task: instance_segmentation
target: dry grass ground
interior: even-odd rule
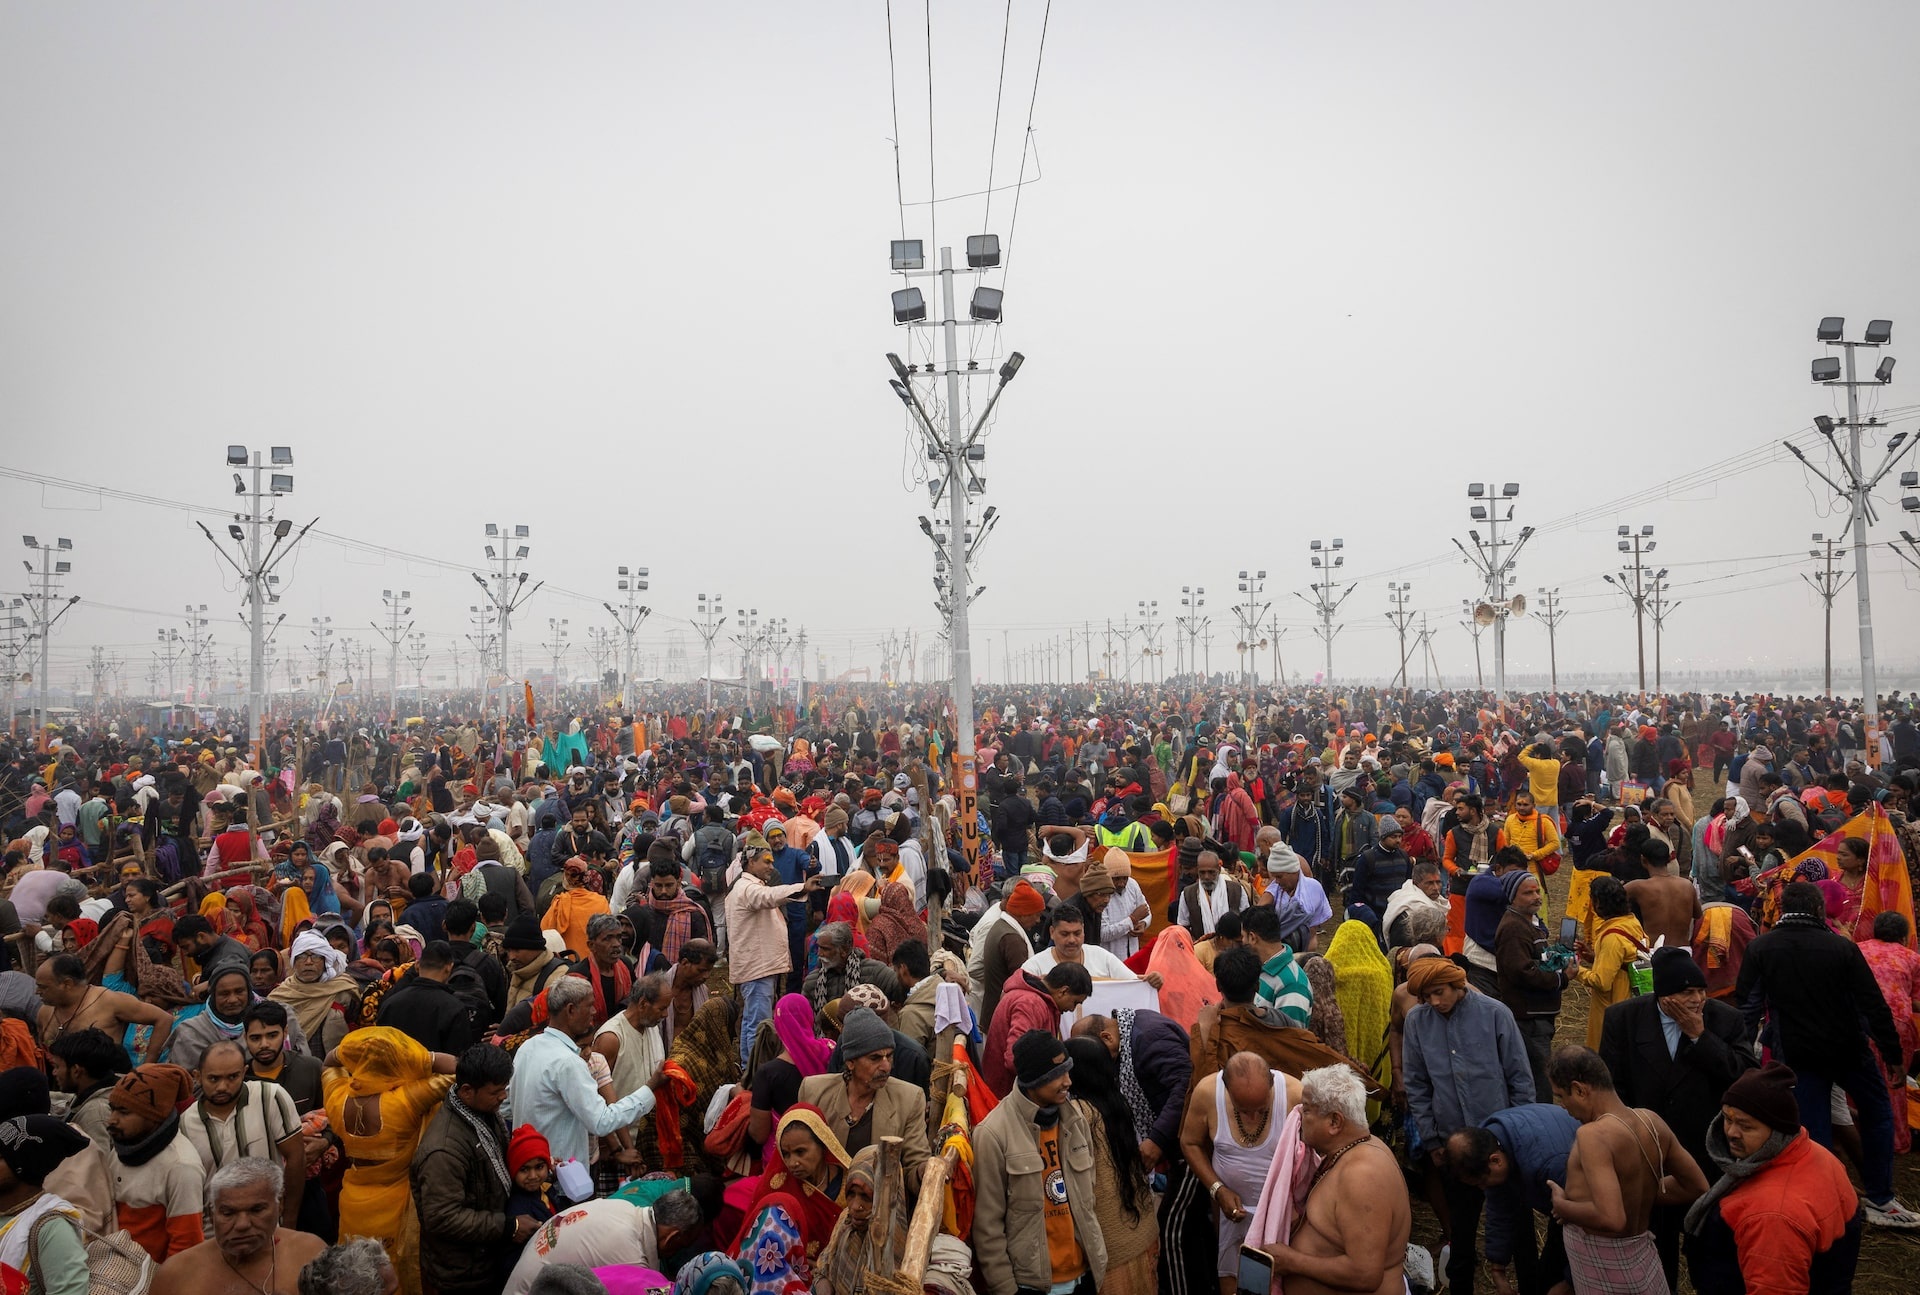
[[[1865,1230],[1854,1289],[1857,1295],[1909,1295],[1920,1290],[1920,1233],[1905,1233],[1870,1227]],[[1577,987],[1566,993],[1556,1032],[1556,1044],[1585,1043],[1589,1000],[1584,989]],[[1920,1199],[1920,1153],[1895,1158],[1895,1190],[1910,1206]],[[1435,1245],[1440,1234],[1437,1219],[1423,1201],[1416,1200],[1414,1208],[1414,1240]],[[1548,883],[1550,916],[1563,909],[1570,870],[1564,869]],[[1697,806],[1706,804],[1712,797],[1711,779],[1697,775],[1694,801]],[[1690,1294],[1694,1289],[1685,1278],[1683,1263],[1682,1291]],[[1491,1290],[1491,1284],[1483,1275],[1478,1290]],[[1710,1180],[1716,1175],[1712,1167],[1705,1167]]]

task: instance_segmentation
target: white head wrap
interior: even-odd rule
[[[289,961],[309,953],[321,955],[324,962],[323,980],[329,980],[345,975],[346,961],[344,954],[334,947],[323,937],[309,929],[297,935],[291,948]]]

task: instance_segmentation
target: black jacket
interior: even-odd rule
[[[511,1186],[495,1171],[472,1124],[443,1102],[431,1115],[411,1161],[412,1192],[420,1224],[422,1265],[432,1273],[440,1295],[488,1295],[501,1289],[521,1250],[511,1243],[512,1232],[505,1209]],[[478,1117],[494,1138],[502,1166],[506,1157],[507,1131],[497,1115]]]
[[[1782,1062],[1793,1068],[1833,1077],[1867,1060],[1867,1039],[1878,1045],[1882,1058],[1897,1061],[1901,1054],[1893,1019],[1872,972],[1854,942],[1829,930],[1822,921],[1789,915],[1776,928],[1754,938],[1746,951],[1733,998],[1746,1006],[1749,1025],[1756,1025],[1763,1010],[1771,1017]]]
[[[410,974],[393,990],[384,996],[377,1013],[376,1025],[400,1029],[430,1051],[458,1056],[474,1042],[466,1005],[445,983]]]
[[[1151,1127],[1136,1130],[1136,1140],[1152,1139],[1170,1158],[1179,1143],[1179,1130],[1193,1070],[1189,1033],[1171,1018],[1149,1009],[1132,1009],[1130,1061],[1147,1102],[1157,1112]]]
[[[1647,1108],[1660,1115],[1705,1173],[1712,1162],[1706,1157],[1706,1134],[1713,1117],[1719,1113],[1726,1090],[1741,1074],[1758,1066],[1744,1020],[1737,1008],[1716,999],[1707,1000],[1703,1009],[1704,1029],[1697,1041],[1681,1036],[1677,1052],[1669,1056],[1657,997],[1643,996],[1617,1002],[1605,1010],[1599,1053],[1611,1072],[1619,1095],[1628,1106]]]

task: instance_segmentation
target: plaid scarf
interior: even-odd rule
[[[1133,1119],[1137,1141],[1144,1140],[1154,1123],[1155,1113],[1140,1082],[1133,1045],[1133,1031],[1136,1009],[1124,1007],[1115,1010],[1114,1017],[1120,1038],[1119,1075],[1120,1090]]]
[[[666,921],[660,944],[660,950],[670,965],[678,963],[683,945],[692,937],[692,922],[694,915],[700,911],[698,906],[682,895],[665,902],[650,898],[645,905],[634,905],[634,907],[645,907],[665,915]]]

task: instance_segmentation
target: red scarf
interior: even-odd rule
[[[669,1060],[662,1065],[663,1084],[656,1094],[655,1127],[663,1164],[669,1170],[677,1171],[685,1164],[685,1148],[681,1117],[682,1111],[697,1099],[698,1090],[691,1076],[679,1062]]]
[[[612,1014],[625,1006],[632,986],[632,973],[625,963],[617,959],[612,974],[614,994],[609,998],[602,973],[590,952],[585,960],[596,999],[596,1004],[602,1020],[610,1018]]]

